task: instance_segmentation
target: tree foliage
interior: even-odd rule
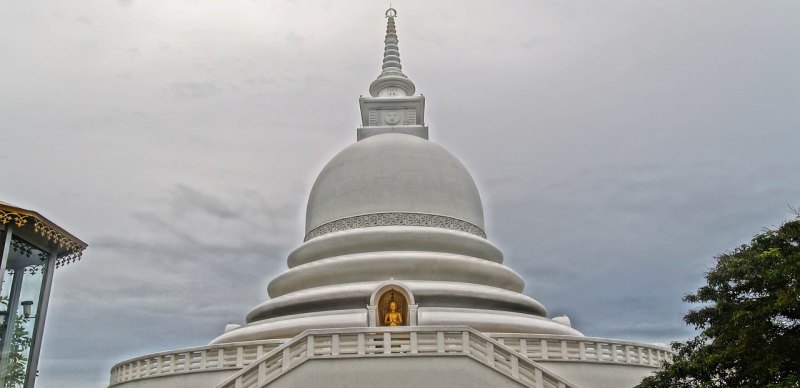
[[[13,337],[9,357],[9,361],[6,372],[6,376],[4,388],[12,388],[21,387],[25,384],[28,362],[28,353],[33,341],[24,324],[28,322],[28,319],[21,315],[18,315],[15,324]]]
[[[683,320],[702,332],[690,341],[673,343],[673,348],[677,354],[673,361],[664,365],[658,372],[642,381],[640,388],[663,387],[800,387],[800,217],[773,230],[767,230],[755,236],[752,241],[716,258],[716,265],[706,276],[707,284],[682,299],[687,303],[701,304],[700,308],[692,309]]]
[[[9,354],[9,358],[4,381],[3,388],[14,388],[23,386],[26,378],[26,370],[28,363],[28,353],[33,341],[28,331],[24,325],[30,321],[21,314],[20,314],[16,316],[14,330]],[[0,307],[8,311],[8,297],[4,296],[0,296]],[[3,324],[0,328],[0,337],[5,328]]]

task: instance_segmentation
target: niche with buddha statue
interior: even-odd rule
[[[377,323],[381,326],[405,326],[409,325],[408,312],[408,303],[403,293],[393,288],[390,288],[381,295],[377,307]]]

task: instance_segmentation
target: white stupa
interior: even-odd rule
[[[425,97],[415,94],[415,84],[402,72],[395,26],[396,11],[390,8],[385,14],[388,20],[382,71],[369,87],[370,97],[360,97],[362,125],[357,131],[357,142],[345,148],[324,167],[313,186],[308,202],[304,242],[288,256],[288,269],[268,283],[269,299],[250,310],[243,326],[231,325],[207,346],[148,355],[117,364],[112,369],[110,386],[117,387],[449,387],[631,387],[671,355],[667,349],[639,343],[587,337],[572,327],[568,317],[548,318],[544,305],[522,293],[525,279],[503,264],[502,252],[486,238],[481,198],[473,179],[460,161],[442,147],[429,141],[424,119]]]

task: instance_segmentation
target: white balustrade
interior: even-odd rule
[[[219,370],[237,370],[243,368],[270,351],[276,348],[287,340],[269,340],[263,341],[214,345],[153,354],[137,358],[120,363],[112,367],[110,386],[141,379],[183,373],[205,372]]]
[[[355,328],[328,330],[308,330],[270,352],[220,383],[215,388],[255,388],[262,387],[309,359],[319,358],[366,357],[400,357],[412,355],[437,356],[449,356],[458,355],[470,357],[527,386],[545,388],[566,388],[575,386],[528,358],[519,356],[517,352],[471,328],[464,327],[384,327],[380,328]]]
[[[375,327],[321,330],[309,330],[290,340],[273,340],[225,344],[179,350],[148,355],[117,364],[112,369],[110,386],[141,379],[176,374],[227,370],[238,371],[221,383],[218,388],[261,387],[310,358],[325,358],[424,355],[430,356],[459,354],[471,357],[528,386],[551,388],[571,386],[539,365],[536,361],[557,362],[591,362],[612,363],[658,367],[662,362],[671,360],[673,354],[669,349],[632,342],[586,337],[501,333],[481,333],[467,327]]]
[[[660,366],[662,362],[671,360],[673,352],[666,348],[633,342],[587,337],[517,334],[485,333],[490,337],[510,348],[533,360],[542,361],[570,361],[615,363],[641,365],[656,367]]]

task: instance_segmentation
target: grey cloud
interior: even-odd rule
[[[205,98],[217,95],[223,92],[223,89],[211,82],[184,82],[180,83],[172,83],[169,88],[174,97],[179,98]]]
[[[290,2],[94,1],[76,3],[20,2],[0,13],[0,44],[5,52],[0,82],[8,93],[0,94],[0,137],[8,142],[0,157],[10,168],[4,169],[0,200],[23,203],[42,212],[91,244],[83,261],[57,270],[37,387],[104,386],[112,362],[154,351],[205,344],[229,321],[240,321],[250,308],[264,300],[266,282],[285,267],[286,254],[302,240],[304,205],[315,175],[334,154],[352,142],[360,119],[357,100],[380,70],[385,24],[384,5],[352,0],[315,7]],[[679,298],[699,286],[715,255],[748,240],[764,226],[773,225],[790,216],[786,204],[800,205],[797,146],[800,141],[800,50],[799,3],[710,2],[701,4],[624,1],[613,4],[523,2],[505,5],[443,1],[404,4],[397,22],[404,71],[424,94],[431,139],[457,155],[475,177],[484,202],[488,237],[505,253],[505,263],[526,278],[526,293],[544,303],[552,315],[569,314],[575,327],[588,335],[667,342],[693,334],[679,319],[689,308]],[[133,58],[126,47],[140,48]]]
[[[303,37],[299,36],[293,31],[289,31],[286,35],[286,38],[288,42],[294,45],[298,45],[302,43],[303,43],[304,39]]]
[[[180,215],[192,210],[199,210],[221,218],[235,218],[243,215],[234,211],[227,205],[224,201],[216,197],[202,193],[195,189],[182,185],[176,186],[174,195],[171,200],[173,212]]]
[[[81,24],[87,25],[88,26],[93,24],[93,23],[92,19],[86,16],[80,16],[74,20],[76,21],[74,22]]]
[[[59,274],[61,285],[53,300],[49,330],[57,331],[80,327],[90,327],[93,340],[81,345],[84,353],[76,356],[83,361],[82,378],[68,369],[76,355],[71,349],[82,339],[71,336],[57,337],[48,342],[49,350],[44,361],[53,365],[43,376],[58,376],[55,381],[83,381],[77,385],[86,384],[87,380],[102,381],[113,363],[135,354],[162,350],[165,343],[192,346],[206,342],[220,333],[226,322],[242,322],[244,313],[266,297],[265,288],[267,278],[283,268],[288,247],[258,240],[269,233],[270,225],[263,227],[232,211],[222,211],[219,198],[187,186],[178,186],[169,193],[168,200],[152,205],[152,212],[135,214],[134,233],[118,232],[92,238],[92,250],[81,263],[67,267]],[[252,200],[253,194],[243,194],[233,200],[243,206],[256,204],[254,208],[242,208],[243,214],[263,214],[270,211]],[[187,226],[197,214],[210,216],[227,223],[209,222],[192,229]],[[90,317],[74,313],[84,311],[90,304],[92,313]],[[93,354],[108,354],[102,359],[92,359]],[[187,331],[182,323],[191,322],[192,331]],[[230,293],[242,293],[233,299]],[[70,278],[77,278],[80,282],[70,282]],[[243,230],[249,231],[246,235],[238,235]]]

